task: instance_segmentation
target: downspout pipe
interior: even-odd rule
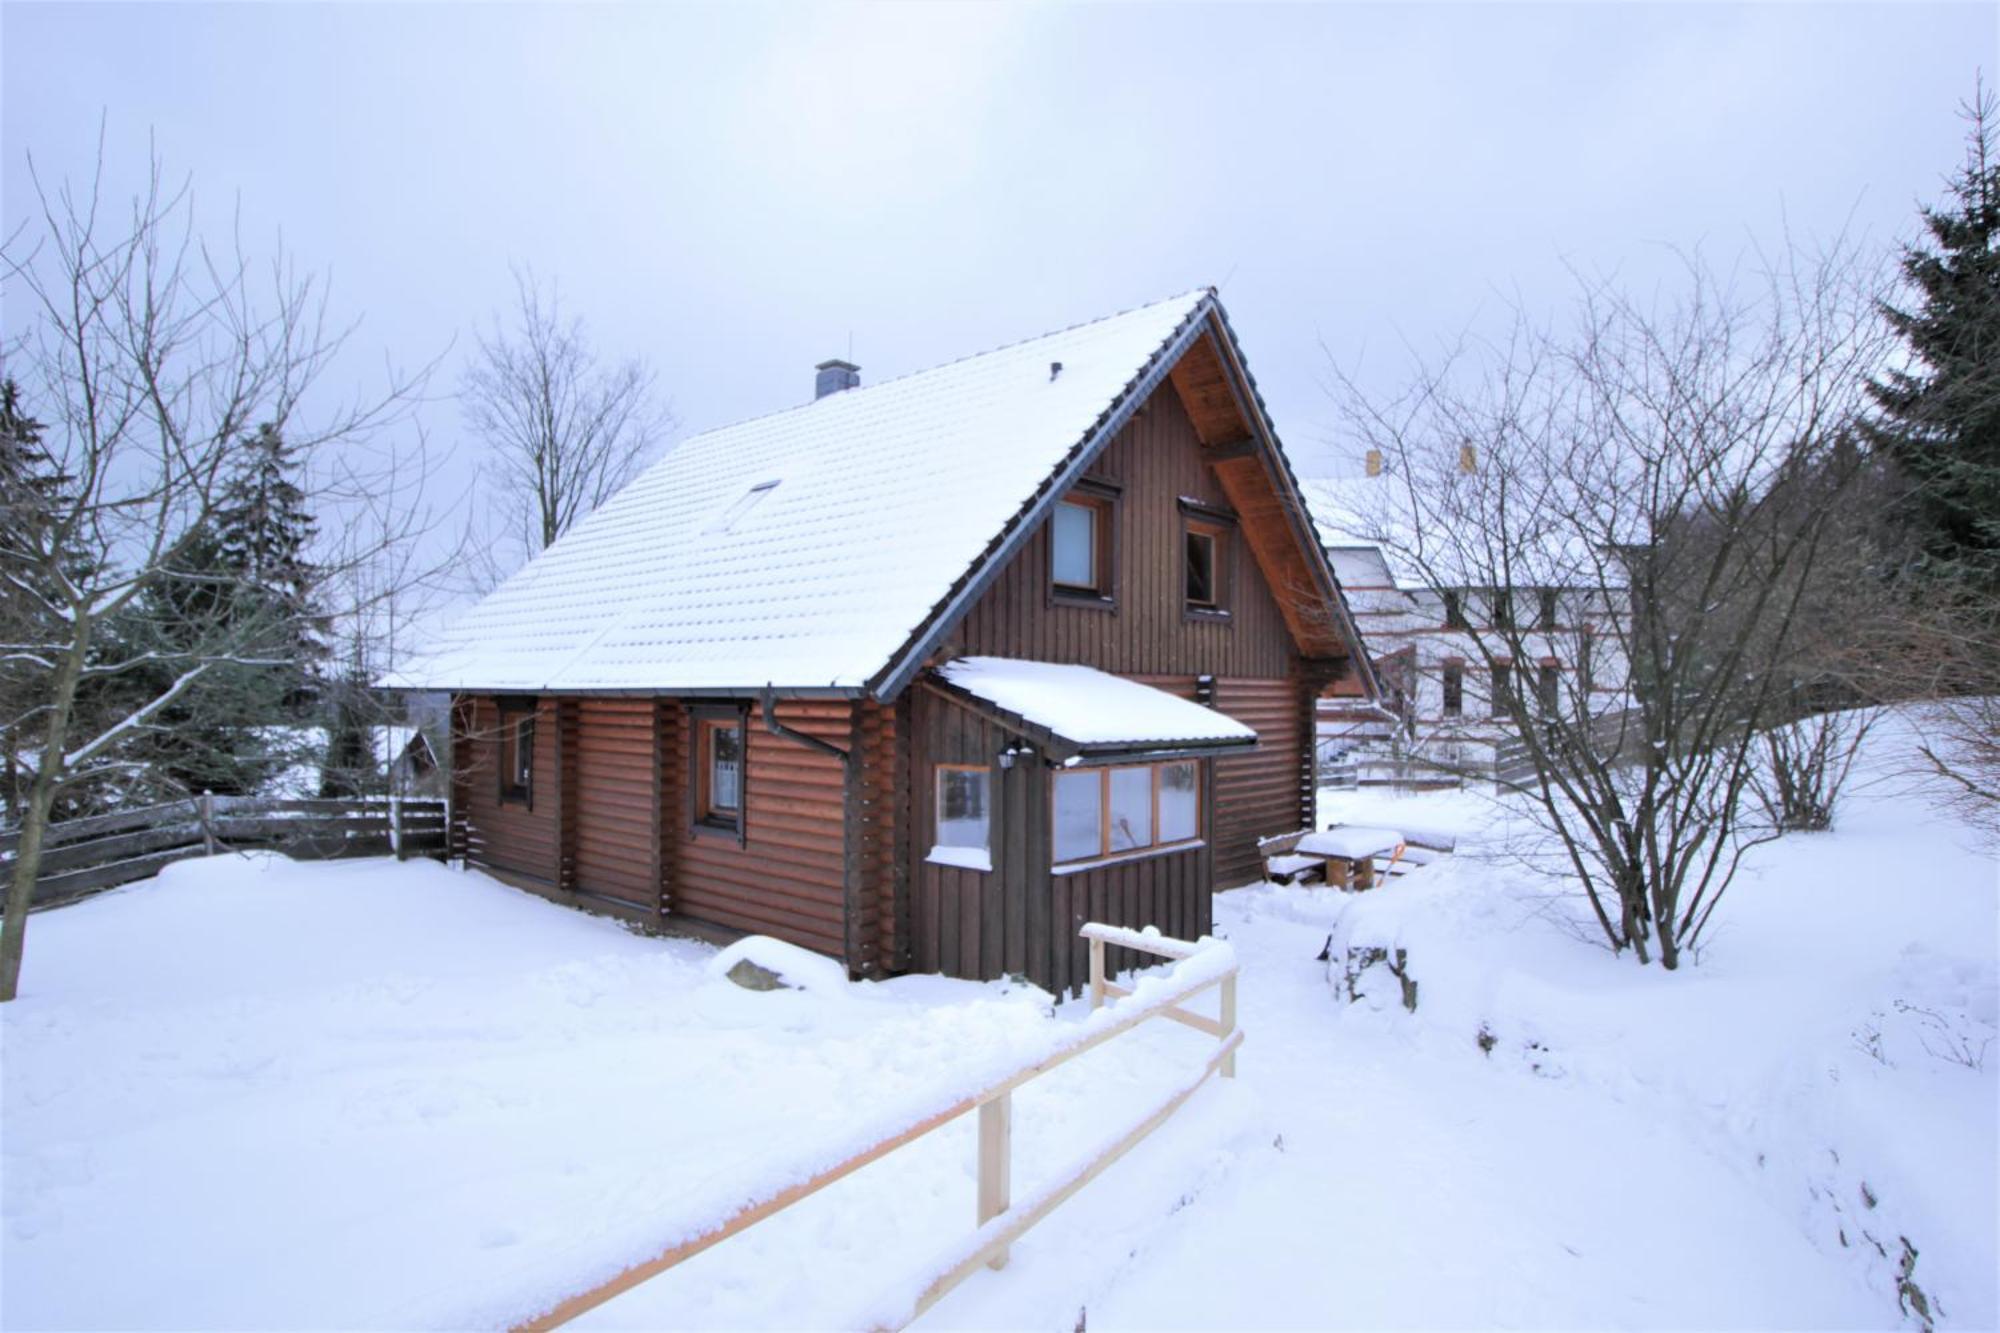
[[[860,829],[858,808],[861,770],[852,752],[779,722],[775,714],[776,690],[768,683],[761,696],[761,713],[764,726],[770,734],[831,756],[840,761],[843,769],[842,806],[843,870],[843,960],[851,978],[858,978],[857,963],[860,924],[858,904],[858,843]]]
[[[775,712],[776,693],[774,687],[768,684],[761,695],[761,713],[763,724],[769,733],[830,755],[845,764],[850,762],[851,757],[849,752],[820,738],[792,728],[778,721]]]

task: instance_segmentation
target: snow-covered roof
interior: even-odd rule
[[[925,371],[829,395],[809,404],[689,438],[383,680],[389,688],[697,692],[754,689],[859,691],[884,672],[995,540],[1081,445],[1093,439],[1150,368],[1215,300],[1205,289]]]
[[[1433,578],[1455,577],[1459,587],[1484,587],[1499,581],[1500,551],[1486,544],[1483,535],[1439,530],[1440,519],[1431,517],[1432,531],[1424,531],[1407,484],[1391,471],[1377,475],[1319,478],[1303,483],[1301,489],[1317,532],[1345,586],[1358,558],[1372,551],[1399,589],[1422,592]],[[1508,552],[1517,586],[1588,588],[1619,585],[1618,571],[1570,526],[1543,515],[1536,531],[1523,534]],[[1375,612],[1389,609],[1379,601],[1372,605],[1353,604],[1355,611]],[[1473,501],[1467,513],[1478,517],[1484,509]]]
[[[1080,754],[1122,753],[1255,744],[1257,732],[1225,714],[1150,686],[1086,666],[994,657],[964,657],[937,667],[937,675],[957,690],[1074,746]]]

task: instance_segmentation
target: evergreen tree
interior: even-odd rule
[[[1968,123],[1966,166],[1948,183],[1949,204],[1923,210],[1926,240],[1904,248],[1900,268],[1912,292],[1909,306],[1885,306],[1884,314],[1905,345],[1910,363],[1871,386],[1880,415],[1871,428],[1872,439],[1898,464],[1910,488],[1907,515],[1927,564],[1946,575],[1990,588],[2000,585],[2000,143],[1996,143],[1996,102],[1981,86],[1963,110]]]
[[[267,423],[242,442],[210,525],[192,541],[171,575],[159,581],[143,600],[129,632],[159,655],[160,667],[133,682],[141,690],[156,689],[191,659],[207,656],[231,657],[156,719],[147,757],[171,788],[234,794],[257,792],[279,772],[318,757],[305,730],[312,721],[329,620],[316,602],[317,572],[308,555],[318,527],[295,480],[300,464],[278,428]]]
[[[232,578],[232,615],[241,623],[254,624],[256,654],[288,662],[302,690],[327,656],[328,618],[315,602],[319,573],[308,555],[318,527],[295,480],[300,462],[276,425],[266,423],[246,442],[243,464],[227,486],[217,519],[213,556],[216,566]]]
[[[15,383],[10,379],[0,383],[0,639],[11,646],[0,653],[0,777],[0,810],[13,817],[19,806],[26,781],[17,753],[26,742],[20,727],[30,720],[34,693],[47,673],[46,656],[36,650],[60,629],[50,603],[60,598],[43,573],[38,553],[52,537],[53,517],[65,479],[42,445],[43,424],[27,415]]]

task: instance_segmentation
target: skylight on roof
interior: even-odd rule
[[[705,531],[711,534],[732,532],[737,523],[780,484],[780,478],[757,483],[729,506]]]

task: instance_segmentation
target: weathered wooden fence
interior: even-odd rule
[[[174,861],[224,851],[272,849],[303,860],[373,855],[442,857],[446,851],[447,810],[444,800],[391,797],[355,799],[290,800],[231,796],[202,796],[52,824],[46,832],[33,902],[36,907],[52,905],[149,877]],[[20,840],[18,831],[0,833],[0,884],[11,878]]]
[[[554,1329],[970,1112],[978,1111],[976,1228],[949,1248],[927,1271],[937,1273],[910,1305],[884,1320],[885,1326],[901,1329],[981,1267],[1004,1268],[1012,1243],[1165,1122],[1215,1072],[1232,1079],[1243,1034],[1236,1026],[1237,960],[1227,944],[1185,942],[1155,934],[1091,923],[1079,932],[1089,943],[1092,1017],[1064,1035],[1036,1059],[945,1108],[904,1125],[863,1150],[811,1176],[746,1202],[737,1212],[587,1290],[573,1293],[515,1330]],[[1176,1083],[1170,1094],[1126,1133],[1016,1203],[1011,1183],[1012,1094],[1020,1086],[1155,1017],[1177,1022],[1220,1039],[1211,1054]],[[1105,972],[1107,944],[1181,962],[1173,974],[1140,990],[1111,985]],[[1212,988],[1220,991],[1219,1015],[1212,1017],[1184,1008],[1190,999]],[[1108,997],[1118,1002],[1099,1015]]]

